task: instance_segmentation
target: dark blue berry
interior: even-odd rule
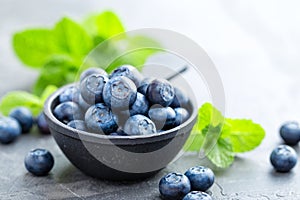
[[[286,145],[280,145],[273,150],[270,157],[271,164],[272,164],[276,171],[281,172],[288,172],[296,165],[297,161],[297,155],[294,149]]]
[[[280,135],[286,144],[291,145],[297,145],[300,140],[300,128],[299,123],[295,122],[288,122],[284,124],[283,124],[280,129]]]
[[[39,129],[40,133],[45,134],[50,134],[50,131],[47,121],[46,121],[44,113],[40,113],[38,117],[37,116],[37,121],[36,121],[38,129]]]
[[[193,191],[189,193],[182,199],[185,200],[212,200],[211,196],[204,192],[198,191]]]
[[[80,86],[80,90],[82,98],[89,104],[92,105],[98,103],[103,102],[103,89],[106,84],[108,80],[108,78],[104,75],[96,74],[92,74],[88,76],[83,80],[81,81]]]
[[[99,68],[94,67],[90,68],[82,72],[80,76],[80,82],[90,75],[94,74],[108,76],[108,75],[105,70],[104,70],[100,68]]]
[[[114,70],[111,74],[109,78],[113,78],[119,76],[124,76],[130,79],[135,83],[136,87],[139,87],[141,82],[143,78],[143,77],[139,71],[134,67],[130,65],[123,65]]]
[[[33,125],[33,117],[31,112],[28,108],[22,107],[17,107],[10,112],[9,116],[16,119],[19,123],[21,127],[22,131],[22,133],[28,133],[32,127]]]
[[[137,94],[137,90],[135,84],[128,78],[124,76],[117,76],[115,77],[110,79],[105,86],[103,92],[103,99],[106,105],[110,107],[114,112],[120,110],[124,110],[129,109],[134,102],[135,102]]]
[[[176,114],[174,110],[170,107],[155,107],[150,109],[148,113],[149,118],[154,122],[158,130],[164,129],[168,129],[168,128],[173,126],[176,116]]]
[[[188,178],[190,181],[192,190],[201,191],[205,192],[206,191],[213,185],[215,177],[213,172],[211,169],[201,166],[195,166],[197,167],[193,167],[187,170],[185,174]]]
[[[149,85],[154,79],[155,78],[150,77],[146,77],[148,78],[143,79],[140,84],[140,85],[137,89],[137,91],[144,95],[146,95],[147,91],[147,89]]]
[[[139,93],[137,93],[137,96],[135,101],[132,106],[131,106],[129,110],[121,111],[129,117],[137,114],[147,115],[149,108],[149,103],[147,99],[143,94]]]
[[[54,116],[60,121],[66,124],[71,121],[75,119],[82,119],[82,113],[80,108],[79,105],[73,102],[65,102],[56,106],[53,112]]]
[[[85,115],[85,122],[88,129],[93,132],[101,134],[109,134],[116,131],[118,127],[117,124],[117,119],[116,117],[107,106],[102,103],[98,103],[98,104],[91,106],[87,111]]]
[[[13,142],[21,133],[21,127],[18,122],[14,118],[8,117],[3,117],[1,118],[0,119],[0,142],[4,144],[7,144]]]
[[[173,86],[166,80],[162,79],[154,79],[149,85],[147,89],[147,97],[151,104],[159,104],[165,107],[169,106],[172,102],[174,98],[175,94]]]
[[[59,95],[59,99],[60,103],[71,101],[76,102],[74,103],[79,103],[79,100],[80,92],[78,88],[74,86],[70,87],[65,90]]]
[[[87,131],[87,129],[84,121],[82,120],[72,120],[74,121],[70,121],[67,125],[75,129],[83,131]]]
[[[42,149],[37,149],[30,151],[25,158],[25,166],[28,171],[34,175],[39,176],[44,176],[48,174],[51,170],[53,167],[54,163],[54,159],[52,155],[48,150]]]
[[[124,126],[124,132],[129,135],[147,135],[156,133],[156,128],[154,123],[148,118],[142,115],[138,115],[140,114],[132,116],[126,121],[126,122]]]
[[[112,136],[127,136],[127,135],[123,130],[119,128],[117,131],[110,134]]]
[[[176,200],[180,200],[187,194],[191,191],[191,187],[189,179],[184,175],[179,173],[170,173],[162,178],[159,183],[159,189],[161,196],[165,199]]]
[[[177,107],[179,108],[175,108],[174,110],[176,114],[175,121],[174,119],[173,127],[179,126],[181,124],[186,121],[189,117],[189,112],[184,108],[183,108]]]
[[[173,100],[170,106],[170,107],[174,108],[183,107],[187,107],[189,100],[189,98],[179,89],[175,87],[174,89],[175,95]]]

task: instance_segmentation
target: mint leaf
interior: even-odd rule
[[[78,64],[81,64],[82,59],[86,56],[93,47],[92,39],[90,37],[84,29],[78,24],[70,19],[65,17],[60,21],[57,23],[53,31],[53,32],[57,46],[59,50],[62,53],[69,55],[74,59],[79,61]]]
[[[33,93],[37,95],[41,95],[42,93],[48,85],[54,85],[58,87],[59,87],[71,82],[74,82],[75,79],[78,71],[78,67],[74,64],[72,59],[70,57],[66,56],[56,56],[52,58],[52,60],[45,64],[41,71],[41,73],[33,88]]]
[[[183,148],[186,151],[199,151],[201,148],[205,137],[204,136],[202,133],[203,132],[197,131],[192,131],[190,135]]]
[[[16,54],[23,63],[29,66],[36,67],[41,67],[56,51],[56,43],[55,45],[53,34],[51,30],[47,29],[29,29],[31,30],[27,30],[14,34],[13,39],[13,47]]]
[[[199,118],[194,128],[194,130],[202,130],[208,126],[212,125],[210,126],[216,127],[220,125],[221,124],[223,124],[225,119],[220,111],[216,109],[213,105],[209,103],[206,103],[202,105],[202,106],[199,110]]]
[[[23,91],[15,91],[7,94],[3,97],[0,103],[0,110],[4,115],[8,115],[11,110],[12,109],[16,107],[23,106],[24,106],[31,110],[33,114],[35,116],[39,114],[43,107],[43,104],[39,98],[39,97]]]
[[[44,104],[48,97],[57,90],[57,87],[53,85],[48,85],[45,89],[43,93],[42,94],[40,99],[43,104]]]
[[[226,119],[226,124],[228,124],[230,131],[222,133],[222,138],[224,138],[229,139],[232,145],[234,153],[235,152],[243,152],[250,151],[254,149],[258,146],[259,146],[265,136],[265,132],[263,128],[258,124],[254,123],[252,120],[232,119]]]
[[[219,138],[215,146],[208,152],[206,152],[206,154],[208,158],[212,163],[218,167],[222,168],[226,168],[230,166],[233,163],[234,159],[234,155],[231,143],[229,143],[231,142],[224,139],[220,138]]]
[[[92,15],[90,16],[84,21],[83,26],[88,33],[94,38],[98,38],[93,41],[96,41],[95,45],[99,44],[102,41],[115,35],[126,31],[117,15],[110,11],[106,11],[102,13],[98,15]]]

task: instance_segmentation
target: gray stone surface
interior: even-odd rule
[[[181,1],[164,2],[158,1],[144,2],[128,1],[122,4],[118,1],[113,1],[106,3],[93,0],[86,1],[74,0],[46,0],[42,1],[34,0],[25,1],[11,0],[0,0],[0,70],[0,96],[11,90],[22,89],[29,90],[36,77],[37,72],[28,68],[24,68],[14,55],[10,44],[11,34],[15,31],[29,26],[46,25],[52,25],[61,15],[67,14],[78,18],[89,12],[106,8],[112,8],[120,14],[128,28],[132,29],[146,26],[168,28],[187,34],[205,47],[217,66],[223,80],[226,94],[227,116],[250,118],[262,124],[268,134],[260,147],[251,152],[237,156],[235,163],[227,170],[214,169],[216,176],[216,184],[211,188],[210,192],[215,199],[240,199],[244,200],[253,199],[300,199],[299,187],[300,183],[300,163],[291,173],[281,174],[274,172],[269,162],[269,155],[272,149],[281,142],[278,133],[278,128],[282,122],[292,119],[299,119],[300,102],[299,87],[299,69],[290,65],[292,61],[298,62],[297,49],[293,49],[295,54],[289,54],[290,58],[295,55],[294,59],[285,60],[281,55],[286,55],[284,48],[274,48],[274,44],[282,45],[280,37],[274,33],[265,30],[254,21],[250,21],[237,9],[232,8],[224,10],[222,1],[214,1],[210,4],[203,6],[197,3],[181,5]],[[165,174],[172,171],[184,172],[188,167],[201,164],[211,166],[206,160],[200,160],[196,154],[185,154],[154,177],[144,181],[128,183],[112,182],[97,180],[86,176],[72,166],[59,149],[51,136],[39,136],[34,129],[31,134],[22,136],[14,143],[10,145],[0,145],[0,199],[6,200],[65,199],[129,199],[133,200],[148,199],[160,199],[157,185],[160,178]],[[36,147],[47,148],[55,155],[55,166],[48,177],[34,177],[26,172],[23,162],[24,157],[29,150]],[[197,28],[186,23],[186,19],[198,19],[205,28]],[[149,7],[156,10],[157,16],[143,14]],[[241,40],[243,31],[252,36],[244,40]],[[218,20],[205,18],[206,15],[217,16]],[[160,18],[167,9],[169,14],[164,18]],[[240,24],[242,28],[234,29],[235,23]],[[228,11],[230,18],[221,16]],[[228,27],[223,27],[224,21],[228,20]],[[170,3],[174,6],[172,10],[168,10]],[[252,32],[258,27],[262,28],[257,32]],[[295,147],[299,154],[299,146]],[[248,47],[244,45],[247,40]],[[188,18],[183,18],[189,13]],[[253,37],[255,41],[252,46]],[[218,27],[219,31],[213,28]]]

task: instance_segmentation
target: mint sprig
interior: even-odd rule
[[[241,119],[232,119],[226,118],[214,107],[210,103],[206,103],[199,109],[198,119],[192,131],[191,135],[185,145],[184,148],[185,151],[198,151],[202,149],[204,150],[205,154],[210,161],[218,167],[223,168],[229,167],[234,161],[235,153],[241,153],[253,150],[260,145],[265,135],[265,131],[260,125],[255,123],[251,120]]]
[[[123,56],[107,66],[104,63],[111,58],[119,57],[120,52],[127,48],[134,46],[138,47],[143,44],[154,44],[160,46],[156,41],[146,36],[127,36],[125,33],[123,38],[125,45],[114,45],[109,42],[97,52],[96,58],[91,60],[96,62],[85,63],[84,69],[81,67],[86,57],[96,46],[117,34],[125,32],[125,28],[117,15],[110,11],[106,11],[99,14],[94,14],[89,16],[81,22],[77,22],[67,17],[62,18],[51,28],[38,28],[25,30],[15,33],[13,37],[13,48],[18,58],[26,65],[40,71],[40,75],[33,87],[33,94],[40,95],[48,85],[54,85],[58,87],[76,81],[76,75],[88,67],[95,66],[107,69],[108,72],[123,64],[131,64],[135,66],[142,66],[148,57],[158,51],[154,49],[142,51],[138,51],[133,54],[128,54]]]

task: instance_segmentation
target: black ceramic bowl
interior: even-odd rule
[[[173,160],[182,148],[188,137],[197,119],[197,110],[195,104],[191,102],[188,108],[190,114],[190,118],[178,127],[156,134],[145,136],[109,136],[92,133],[76,130],[64,124],[55,118],[52,111],[58,103],[58,96],[67,88],[72,86],[72,84],[61,88],[49,97],[45,104],[44,112],[52,134],[57,144],[72,164],[86,174],[93,177],[110,180],[134,180],[147,178],[153,175],[163,168]]]

